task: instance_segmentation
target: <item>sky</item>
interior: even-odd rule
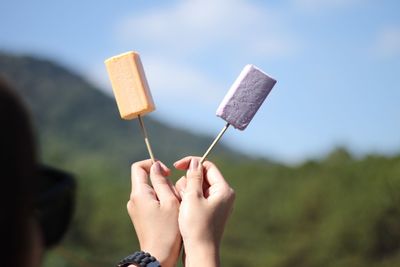
[[[337,146],[346,146],[354,155],[361,156],[370,153],[395,154],[400,152],[400,1],[348,0],[289,0],[285,1],[203,0],[171,1],[75,1],[55,1],[1,0],[0,33],[0,50],[41,56],[54,60],[81,75],[112,96],[111,88],[103,62],[106,58],[131,50],[139,51],[157,109],[149,116],[200,134],[216,135],[226,122],[215,116],[215,111],[227,91],[246,64],[254,64],[275,78],[278,82],[246,130],[229,129],[223,138],[224,142],[237,149],[256,156],[266,156],[288,163],[298,163],[308,159],[323,156]]]

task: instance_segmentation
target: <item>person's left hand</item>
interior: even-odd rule
[[[151,160],[144,160],[133,164],[131,170],[132,176],[132,191],[127,206],[128,212],[136,231],[139,241],[141,250],[149,253],[157,259],[163,267],[175,266],[179,256],[182,241],[178,226],[179,200],[174,185],[165,177],[169,175],[170,171],[165,165],[158,161],[152,164]],[[152,186],[149,183],[149,175]]]

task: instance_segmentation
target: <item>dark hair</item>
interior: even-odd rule
[[[0,234],[3,244],[0,255],[2,266],[23,266],[24,262],[29,255],[30,230],[29,222],[33,215],[34,195],[33,187],[35,183],[36,169],[37,163],[34,137],[28,113],[24,105],[14,90],[5,80],[0,77],[0,175],[2,184],[0,187],[0,203],[1,207],[0,228]]]

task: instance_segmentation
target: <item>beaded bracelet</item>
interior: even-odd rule
[[[132,264],[139,267],[161,267],[160,263],[152,256],[149,253],[141,251],[138,251],[126,257],[120,261],[117,265],[117,267],[126,267]]]

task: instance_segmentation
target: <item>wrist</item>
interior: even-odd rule
[[[184,244],[185,254],[186,254],[185,263],[185,267],[195,267],[200,266],[215,267],[219,267],[220,265],[219,247],[213,244],[206,244],[188,245]]]
[[[149,253],[153,256],[155,257],[162,267],[173,267],[175,266],[179,256],[178,254],[175,258],[174,254],[167,250],[163,250],[148,248],[143,247],[141,250]]]

